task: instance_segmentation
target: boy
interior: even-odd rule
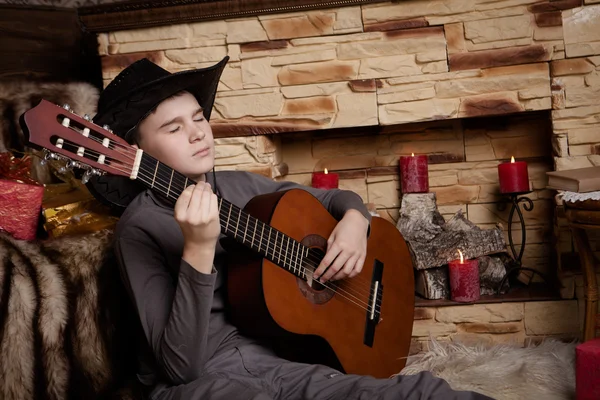
[[[447,383],[428,374],[382,379],[343,374],[325,366],[294,363],[278,358],[272,350],[240,335],[225,317],[225,288],[222,276],[225,271],[225,250],[219,245],[220,229],[216,196],[213,191],[242,208],[253,196],[302,186],[288,182],[275,182],[267,178],[244,172],[234,171],[214,173],[214,139],[208,122],[220,76],[228,57],[212,67],[172,74],[145,59],[130,65],[102,92],[94,123],[108,125],[119,136],[196,182],[182,193],[174,204],[150,191],[137,192],[124,180],[105,178],[97,180],[92,184],[95,193],[126,208],[117,226],[115,247],[124,280],[140,319],[146,340],[140,339],[138,377],[151,399],[366,399],[473,399],[486,397],[472,393],[451,391]],[[328,191],[302,187],[315,195],[339,222],[329,238],[326,255],[314,276],[324,282],[354,276],[361,271],[365,256],[370,217],[359,196],[349,191],[335,190]],[[134,198],[124,205],[123,198]]]

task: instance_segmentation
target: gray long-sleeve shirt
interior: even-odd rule
[[[184,239],[175,218],[172,206],[148,190],[135,198],[123,214],[117,226],[115,248],[124,281],[139,317],[147,341],[140,340],[139,354],[140,366],[138,377],[143,384],[151,386],[159,382],[176,385],[186,383],[199,378],[205,363],[218,352],[228,349],[242,339],[233,325],[227,321],[225,314],[225,283],[222,278],[225,265],[225,250],[217,243],[212,274],[201,274],[182,259]],[[289,182],[276,182],[260,175],[238,171],[216,172],[219,195],[242,209],[250,199],[258,195],[296,188],[301,188],[313,194],[336,219],[340,220],[348,209],[357,209],[370,221],[371,217],[359,196],[351,191],[314,189]],[[208,173],[208,181],[215,188],[212,176]]]

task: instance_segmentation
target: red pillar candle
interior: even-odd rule
[[[415,156],[414,153],[410,156],[400,156],[400,163],[401,185],[402,193],[425,193],[429,191],[428,168],[427,155],[419,155]]]
[[[529,185],[529,180],[528,176],[527,163],[523,161],[515,162],[514,157],[511,157],[511,162],[502,163],[498,165],[498,169],[500,188],[500,193],[507,193],[528,192],[530,188]]]
[[[596,338],[577,345],[576,350],[576,400],[595,400],[600,398],[600,338]]]
[[[328,173],[327,169],[325,169],[324,172],[313,172],[312,177],[312,182],[311,186],[315,188],[327,189],[331,189],[338,188],[339,179],[339,175],[335,173]]]
[[[459,249],[460,260],[454,260],[449,263],[449,273],[451,296],[451,300],[459,302],[473,302],[480,299],[480,289],[479,268],[477,260],[464,260],[462,253]]]

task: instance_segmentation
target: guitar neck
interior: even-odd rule
[[[309,256],[311,250],[294,239],[252,216],[217,194],[221,229],[222,233],[255,251],[275,264],[306,280],[306,270],[303,266],[303,260]],[[144,152],[141,159],[137,179],[149,188],[165,197],[174,204],[180,195],[187,187],[196,183],[192,180],[152,157]]]

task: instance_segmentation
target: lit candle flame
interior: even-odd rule
[[[328,174],[328,171],[326,167],[324,170],[325,175],[326,174]]]
[[[463,255],[460,249],[458,251],[460,258],[460,262],[461,264],[465,262],[464,261]]]
[[[410,155],[414,157],[414,153],[410,153],[412,154]]]
[[[514,156],[511,156],[511,163],[514,163],[515,161]]]

